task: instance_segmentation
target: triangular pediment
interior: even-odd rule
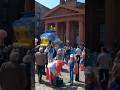
[[[60,16],[67,15],[76,13],[80,13],[80,10],[76,8],[71,8],[66,6],[60,5],[56,7],[51,10],[44,15],[44,19],[45,17],[49,17]]]

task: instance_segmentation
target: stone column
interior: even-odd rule
[[[70,22],[68,20],[66,23],[66,43],[70,43]]]
[[[57,33],[58,34],[59,34],[58,29],[58,22],[55,22],[55,30]]]
[[[73,20],[70,24],[70,28],[69,33],[70,31],[70,36],[71,46],[74,46],[76,42],[75,38],[76,36],[75,35],[75,31],[76,27],[75,26],[75,22]]]
[[[45,23],[45,31],[49,30],[48,29],[48,23]]]
[[[84,27],[83,22],[79,21],[79,42],[78,40],[80,46],[84,41],[85,37],[84,39],[85,36],[84,33],[85,35],[84,31]]]

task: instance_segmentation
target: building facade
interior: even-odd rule
[[[86,40],[86,47],[92,49],[96,50],[102,45],[109,48],[109,49],[113,48],[114,44],[115,41],[120,42],[120,26],[119,28],[120,24],[120,1],[118,0],[92,0],[92,3],[90,0],[86,0],[86,19],[85,23],[86,21],[85,27],[86,25],[86,29],[85,33],[86,32],[85,36]]]
[[[36,19],[35,26],[35,36],[38,36],[39,38],[40,34],[42,34],[44,31],[45,30],[43,20],[42,22],[41,18],[44,14],[50,10],[50,9],[44,6],[36,1],[35,2],[35,21]]]
[[[83,43],[84,41],[85,43],[85,9],[84,4],[83,4],[79,2],[76,1],[78,0],[60,0],[60,4],[45,14],[42,18],[43,22],[44,20],[45,26],[45,30],[48,30],[51,26],[55,27],[55,29],[57,33],[61,40],[65,43],[70,43],[70,45],[74,46],[79,44],[79,45]]]

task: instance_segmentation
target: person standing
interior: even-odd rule
[[[86,56],[86,60],[87,58],[86,63],[87,65],[92,67],[93,70],[94,68],[96,63],[94,54],[92,50],[88,49],[87,48]]]
[[[120,50],[119,50],[114,60],[114,66],[113,64],[112,70],[111,83],[110,82],[111,85],[110,86],[111,90],[120,90]]]
[[[110,56],[107,52],[106,48],[102,47],[101,49],[101,53],[99,54],[97,58],[97,62],[99,69],[99,80],[101,87],[103,90],[107,90],[108,83],[109,79],[109,72],[111,65],[112,60]]]
[[[57,51],[56,59],[59,60],[63,60],[63,53],[62,48],[59,48]]]
[[[49,62],[52,62],[53,60],[56,56],[57,52],[53,46],[52,44],[49,49]]]
[[[80,58],[81,52],[82,52],[80,48],[79,49],[79,45],[76,50],[76,59],[78,66],[78,72],[75,77],[75,81],[79,81],[79,70]]]
[[[67,46],[66,49],[66,58],[68,64],[68,60],[70,59],[71,50],[70,47]]]
[[[2,89],[5,90],[25,90],[26,84],[27,84],[26,80],[26,76],[25,69],[24,65],[19,63],[18,60],[19,62],[19,53],[17,52],[12,52],[9,57],[10,59],[9,60],[11,61],[3,63],[0,69],[0,84]]]
[[[71,85],[70,83],[71,87],[73,85],[74,75],[74,70],[75,58],[74,54],[71,54],[70,57],[69,61],[68,62],[68,63],[70,67],[70,81]]]
[[[46,49],[44,51],[46,62],[46,68],[48,64],[48,59],[49,55],[48,57],[49,52],[49,48],[47,46]]]
[[[33,59],[32,61],[33,58],[31,54],[30,55],[30,50],[28,50],[27,53],[23,58],[23,62],[25,66],[26,73],[27,77],[27,85],[25,90],[31,90],[31,81],[32,71],[33,73],[32,69]]]
[[[40,84],[42,82],[42,78],[43,70],[43,66],[46,64],[45,57],[44,53],[43,48],[39,48],[39,52],[36,52],[35,54],[35,58],[37,69],[38,76],[39,82]]]

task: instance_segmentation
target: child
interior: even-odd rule
[[[74,67],[75,59],[74,54],[71,54],[70,57],[70,61],[69,59],[68,63],[70,66],[70,82],[71,84],[69,85],[73,85],[74,75]]]

